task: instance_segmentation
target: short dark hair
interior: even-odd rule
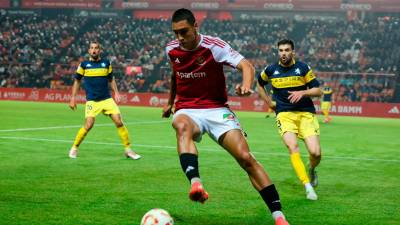
[[[89,43],[89,48],[91,44],[97,44],[101,50],[102,48],[102,46],[100,42],[96,40],[91,40]]]
[[[288,39],[284,39],[280,40],[277,44],[278,47],[281,45],[289,44],[291,47],[293,51],[294,49],[294,42],[292,40]]]
[[[176,22],[175,23],[183,20],[187,20],[190,25],[195,25],[193,24],[197,21],[196,20],[193,14],[190,10],[183,8],[182,8],[175,11],[172,16],[172,22]]]

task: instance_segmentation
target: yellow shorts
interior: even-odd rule
[[[303,139],[307,137],[315,135],[320,136],[319,124],[315,114],[308,112],[281,112],[276,116],[276,121],[279,132],[282,137],[284,133],[289,132],[296,133],[299,138]]]
[[[115,114],[120,114],[120,111],[117,105],[112,98],[110,98],[100,101],[88,101],[86,102],[85,113],[85,118],[90,117],[95,117],[100,113],[102,113],[106,115]]]
[[[331,106],[331,102],[323,102],[325,101],[321,102],[321,110],[329,110]]]

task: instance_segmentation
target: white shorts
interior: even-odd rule
[[[206,133],[215,141],[218,142],[219,138],[225,133],[230,130],[237,129],[242,130],[238,119],[234,113],[228,108],[223,107],[221,108],[197,109],[181,109],[176,112],[173,117],[173,121],[179,115],[183,114],[189,116],[196,124],[199,127],[201,134],[193,139],[197,142],[200,142],[203,134]]]

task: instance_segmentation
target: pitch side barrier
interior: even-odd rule
[[[400,103],[387,103],[365,102],[334,102],[331,108],[331,114],[334,115],[356,116],[369,117],[400,118]],[[0,100],[7,100],[28,101],[68,103],[71,97],[70,91],[61,90],[43,89],[21,88],[0,88]],[[168,94],[144,93],[121,93],[121,100],[120,105],[140,106],[161,107],[167,104],[168,100]],[[236,97],[230,96],[228,103],[233,110],[244,111],[266,112],[267,108],[264,102],[256,96],[244,97]],[[84,92],[81,92],[75,97],[80,104],[85,102],[85,96]],[[320,112],[320,107],[319,100],[315,102],[317,111]]]

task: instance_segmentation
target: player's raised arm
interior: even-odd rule
[[[251,89],[251,84],[252,86],[254,80],[254,76],[255,70],[253,66],[248,60],[244,59],[242,59],[237,66],[237,70],[238,69],[242,72],[243,80],[242,78],[242,83],[240,86],[239,84],[235,87],[236,93],[237,95],[242,96],[248,96],[254,92]]]
[[[167,105],[163,107],[162,116],[164,118],[169,118],[170,114],[171,115],[175,99],[176,95],[176,83],[175,72],[172,68],[170,87],[168,103]]]
[[[76,110],[77,106],[76,104],[76,100],[75,98],[80,86],[81,80],[77,79],[74,79],[74,84],[73,82],[71,97],[70,101],[69,106],[72,110]]]

